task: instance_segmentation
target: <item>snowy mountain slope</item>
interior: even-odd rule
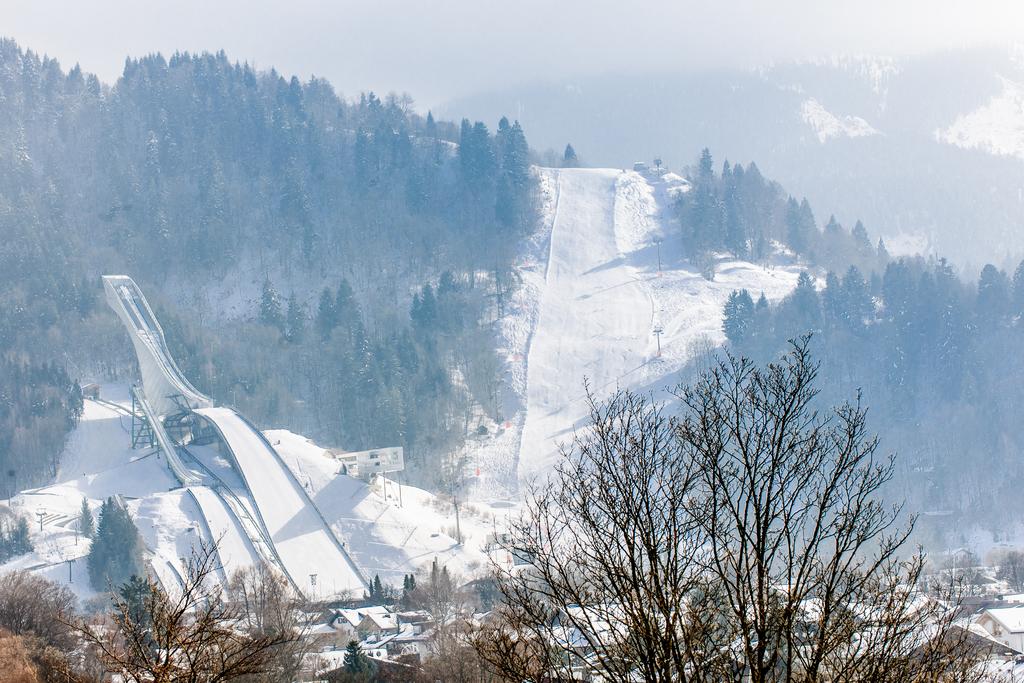
[[[586,170],[560,171],[557,180],[557,199],[544,287],[540,301],[540,310],[528,356],[527,404],[519,457],[520,476],[546,470],[557,453],[557,443],[572,436],[570,431],[585,411],[584,377],[598,393],[613,387],[647,359],[653,312],[651,299],[626,265],[616,243],[615,226],[616,170]]]
[[[2,508],[28,519],[35,551],[0,566],[0,572],[25,568],[70,585],[82,599],[96,594],[88,582],[86,563],[90,540],[75,536],[76,521],[83,496],[95,513],[104,499],[113,495],[123,500],[141,533],[149,567],[165,586],[176,586],[182,570],[182,561],[200,541],[217,540],[223,568],[221,579],[257,560],[257,554],[219,498],[208,487],[179,488],[161,459],[146,450],[131,450],[128,417],[110,405],[86,400],[83,418],[71,435],[62,458],[63,464],[53,484],[19,493]],[[451,505],[422,490],[403,485],[400,506],[395,483],[389,481],[386,498],[380,483],[372,486],[338,473],[338,463],[313,443],[289,432],[273,431],[267,433],[296,479],[305,487],[338,535],[348,540],[348,548],[365,574],[379,574],[386,583],[399,584],[402,576],[428,566],[436,558],[456,572],[469,573],[485,564],[487,535],[495,528],[495,514],[473,506],[462,506],[461,522],[464,544],[458,544],[454,537],[455,519]],[[317,594],[326,597],[341,589],[327,578],[318,584]],[[103,396],[123,398],[127,393],[122,386],[103,386]],[[302,510],[294,510],[289,517],[301,517]],[[296,539],[309,530],[297,529]],[[42,513],[42,530],[36,515]]]
[[[826,143],[830,138],[843,137],[853,138],[877,135],[878,131],[862,118],[855,116],[838,116],[829,111],[819,102],[814,97],[802,102],[800,112],[802,118],[814,131],[820,143]]]
[[[1013,156],[1024,159],[1024,85],[1001,76],[1002,91],[991,98],[988,102],[976,109],[960,116],[946,128],[935,131],[936,140],[967,149],[979,149],[996,155]]]
[[[308,492],[340,538],[345,538],[349,552],[364,572],[371,576],[379,574],[384,581],[399,584],[404,573],[412,573],[436,559],[451,570],[465,575],[482,568],[487,559],[484,549],[488,535],[507,513],[505,508],[490,508],[480,504],[462,505],[460,515],[463,544],[458,544],[454,534],[456,525],[452,505],[427,492],[392,479],[379,479],[369,485],[357,479],[338,474],[340,464],[310,440],[286,430],[268,430],[265,435]]]
[[[518,478],[528,479],[546,472],[558,456],[559,445],[571,441],[574,429],[586,424],[587,408],[584,379],[599,400],[618,388],[649,390],[661,395],[703,348],[723,342],[721,307],[732,290],[746,287],[756,297],[762,290],[771,301],[781,298],[795,286],[800,267],[783,261],[767,267],[720,256],[713,281],[705,279],[684,257],[670,222],[673,197],[687,189],[686,181],[672,173],[645,175],[613,169],[541,169],[542,184],[551,193],[544,205],[551,232],[526,244],[521,274],[524,283],[502,328],[515,395],[506,405],[508,419],[505,431],[491,442],[496,453],[507,454],[509,435],[519,431]],[[499,476],[504,457],[481,458],[484,479]],[[541,244],[549,246],[546,262],[537,263],[533,257]],[[662,328],[660,357],[654,328]],[[488,451],[486,446],[476,446],[476,453]]]

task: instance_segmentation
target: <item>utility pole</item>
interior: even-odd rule
[[[41,533],[43,530],[43,518],[45,517],[46,513],[44,508],[41,508],[35,513],[38,518],[39,524],[39,529]]]
[[[70,558],[66,560],[68,566],[69,576],[69,584],[73,583],[72,566],[75,560],[74,558]]]

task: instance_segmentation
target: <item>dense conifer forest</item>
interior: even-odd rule
[[[414,112],[408,96],[364,94],[345,100],[323,79],[300,80],[230,61],[224,53],[156,55],[126,61],[122,78],[110,85],[6,41],[0,42],[0,233],[0,356],[40,376],[57,373],[48,385],[60,391],[62,435],[81,408],[65,375],[125,379],[135,375],[128,342],[104,304],[98,275],[110,272],[130,273],[155,300],[177,359],[198,387],[270,424],[298,428],[347,449],[399,444],[424,457],[458,442],[478,405],[493,413],[496,373],[488,326],[511,277],[511,258],[517,239],[533,228],[535,193],[526,138],[519,124],[503,118],[492,132],[483,122],[445,123]],[[230,320],[205,310],[196,293],[232,272],[247,272],[257,282],[250,307]],[[14,444],[0,451],[0,468],[25,470],[33,482],[46,473],[42,463],[59,451],[60,439],[37,436],[34,450]],[[8,394],[5,409],[17,423],[41,420]]]
[[[812,333],[812,348],[823,364],[823,401],[834,401],[860,390],[886,446],[901,454],[896,483],[912,510],[926,514],[920,529],[946,541],[966,541],[946,536],[951,519],[982,523],[998,534],[1013,532],[997,521],[1001,507],[1011,502],[1024,479],[1024,469],[1018,457],[1024,441],[1019,417],[1012,408],[1024,400],[1024,377],[1019,360],[1024,352],[1024,262],[1011,275],[990,264],[983,268],[974,283],[944,258],[891,258],[881,240],[874,246],[860,220],[847,231],[833,215],[820,228],[807,201],[788,196],[778,185],[764,179],[752,163],[746,168],[726,162],[720,175],[714,172],[710,153],[706,149],[690,174],[693,189],[678,201],[680,238],[697,263],[709,263],[706,277],[713,277],[714,254],[726,253],[756,261],[789,250],[808,264],[794,291],[779,304],[771,306],[760,291],[735,290],[724,305],[723,328],[732,353],[766,363],[787,350],[789,340]]]

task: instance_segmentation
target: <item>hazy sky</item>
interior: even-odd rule
[[[22,45],[58,58],[67,68],[76,62],[111,83],[120,74],[125,56],[180,50],[226,50],[230,57],[305,78],[312,74],[326,77],[348,96],[365,89],[409,91],[421,105],[432,105],[452,97],[524,81],[556,79],[592,73],[666,70],[713,65],[736,66],[839,53],[907,54],[943,47],[1024,40],[1024,1],[1020,0],[720,0],[716,2],[645,0],[377,0],[336,2],[251,0],[0,0],[0,34],[15,38]]]

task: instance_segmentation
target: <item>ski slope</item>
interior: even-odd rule
[[[358,570],[298,481],[263,436],[229,407],[201,408],[195,412],[210,421],[217,429],[230,449],[237,468],[256,506],[284,567],[297,586],[315,588],[314,582],[359,594],[368,587]]]
[[[525,244],[519,266],[523,286],[515,295],[509,318],[502,325],[508,372],[515,395],[506,400],[507,428],[476,451],[499,450],[499,456],[473,456],[485,468],[484,477],[501,478],[501,457],[515,459],[520,482],[544,475],[559,458],[560,447],[571,442],[575,431],[587,425],[589,417],[584,381],[598,401],[620,388],[652,392],[660,401],[703,353],[722,343],[722,308],[732,290],[747,288],[756,299],[762,291],[770,301],[777,301],[793,290],[802,266],[784,253],[776,253],[767,263],[755,264],[717,253],[713,279],[705,278],[682,250],[674,207],[676,196],[689,190],[688,182],[674,173],[631,173],[614,169],[538,169],[545,196],[543,225],[550,226],[545,246],[533,238]],[[514,453],[505,453],[508,433],[520,430]],[[654,329],[661,329],[660,355]]]
[[[531,474],[547,469],[557,454],[558,443],[572,438],[572,430],[586,412],[585,378],[594,392],[601,396],[618,385],[645,362],[652,333],[653,302],[618,250],[615,229],[616,184],[620,171],[608,169],[572,169],[558,172],[555,215],[550,240],[550,251],[537,324],[527,358],[527,419],[524,425],[520,450],[520,474]]]

